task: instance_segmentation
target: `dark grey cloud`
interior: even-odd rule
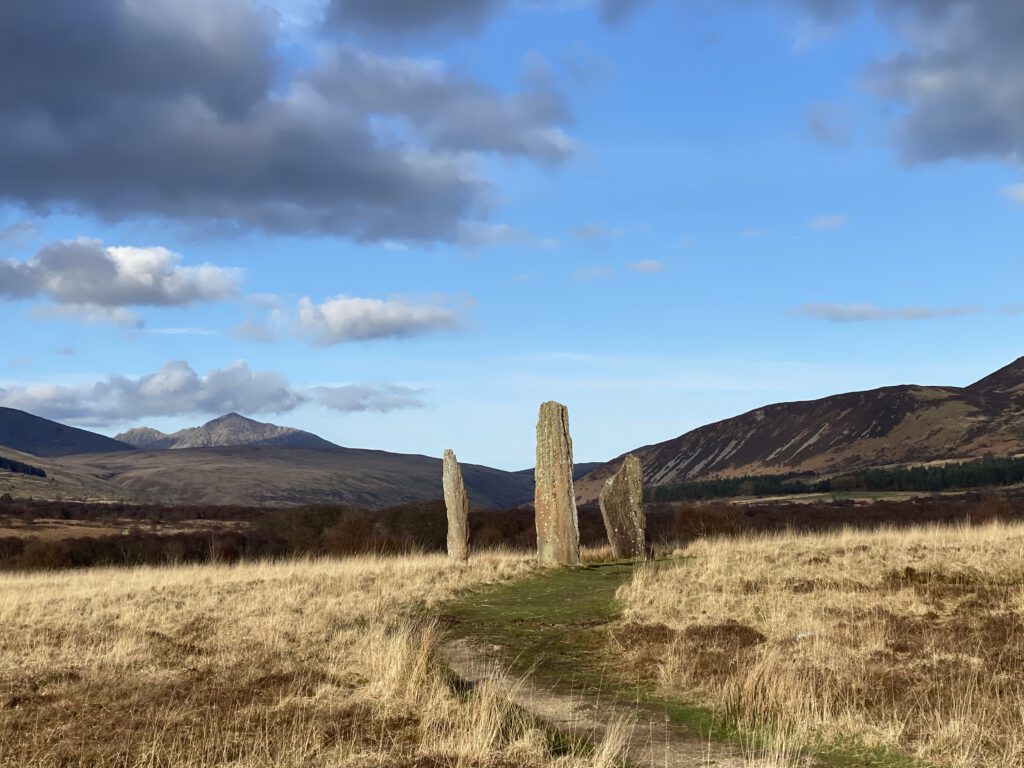
[[[909,163],[939,161],[952,158],[1024,158],[1024,3],[1019,0],[741,0],[745,2],[772,2],[796,7],[829,24],[866,9],[872,9],[881,21],[901,33],[907,45],[902,53],[870,64],[866,79],[869,87],[884,99],[901,106],[902,116],[898,118],[896,140],[903,158]],[[828,139],[829,127],[811,115],[808,122],[812,131]]]
[[[899,10],[912,15],[908,22],[912,50],[872,66],[868,81],[880,94],[904,106],[908,112],[898,125],[898,142],[904,158],[909,162],[937,161],[952,158],[1013,158],[1024,161],[1024,4],[1018,0],[977,0],[955,3],[950,0],[889,0],[888,5],[899,6]]]
[[[0,6],[0,69],[18,76],[0,78],[0,101],[5,113],[21,110],[39,117],[41,128],[51,116],[55,121],[88,117],[99,106],[110,107],[113,102],[127,101],[134,105],[191,97],[199,99],[219,113],[236,117],[262,100],[276,68],[269,51],[275,35],[273,16],[255,11],[251,0],[149,0],[140,3],[127,0],[91,0],[85,4],[62,0],[6,0]]]
[[[276,31],[273,15],[259,12],[252,0],[148,0],[100,0],[79,4],[58,0],[6,0],[0,6],[0,70],[19,74],[0,80],[0,197],[44,212],[62,207],[112,220],[152,215],[173,219],[197,228],[333,234],[364,240],[454,241],[462,221],[485,217],[491,196],[488,182],[478,174],[477,152],[497,152],[551,163],[567,156],[572,146],[562,131],[568,115],[552,84],[530,83],[521,94],[502,94],[439,70],[401,90],[393,77],[413,69],[411,62],[340,53],[289,80],[283,78],[273,54]],[[428,105],[427,92],[455,111],[450,118]],[[387,130],[381,117],[404,120],[405,132]],[[370,98],[378,89],[389,98]]]
[[[811,303],[802,306],[796,310],[796,314],[838,323],[903,320],[918,320],[957,317],[982,313],[983,309],[973,306],[930,308],[926,307],[882,308],[869,304],[847,304]]]
[[[0,405],[16,408],[49,418],[93,426],[107,426],[132,422],[142,418],[196,414],[217,415],[233,411],[250,414],[285,413],[307,403],[318,403],[338,412],[384,412],[405,408],[425,407],[420,391],[389,384],[302,388],[292,386],[284,375],[275,372],[253,371],[244,360],[222,369],[214,369],[202,377],[185,361],[171,361],[155,373],[137,377],[113,376],[94,383],[80,386],[41,384],[0,388]]]
[[[0,298],[15,299],[22,299],[36,295],[39,291],[39,283],[35,271],[29,264],[10,259],[0,260]]]
[[[514,4],[526,5],[538,9],[560,10],[581,4],[566,0],[471,0],[330,0],[326,15],[327,26],[343,29],[355,29],[373,34],[421,36],[425,33],[436,32],[461,33],[477,31],[501,11]],[[597,7],[601,20],[612,25],[624,22],[634,11],[651,0],[594,0],[591,4]]]
[[[332,0],[327,9],[327,23],[345,27],[354,27],[375,32],[421,33],[432,30],[471,31],[478,29],[508,2],[504,0]]]
[[[525,91],[504,95],[483,84],[447,71],[437,63],[407,58],[382,57],[365,51],[337,50],[308,78],[317,91],[328,99],[362,113],[402,118],[423,134],[435,148],[453,151],[479,151],[526,157],[552,163],[564,160],[573,152],[575,144],[560,127],[572,123],[569,110],[544,62],[535,56],[529,57]]]
[[[29,261],[0,260],[0,299],[16,300],[40,296],[50,299],[60,312],[98,319],[106,318],[124,324],[139,325],[137,316],[115,311],[134,306],[185,306],[235,297],[244,274],[242,270],[209,265],[183,266],[179,255],[161,247],[108,247],[98,240],[81,239],[53,243],[43,248]]]

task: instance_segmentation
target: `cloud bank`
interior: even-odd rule
[[[375,34],[398,35],[421,34],[431,31],[454,33],[476,32],[494,16],[514,4],[513,0],[331,0],[327,12],[327,23],[337,28],[349,29],[354,28]],[[621,23],[648,0],[598,0],[592,3],[557,0],[527,0],[526,5],[537,8],[557,9],[588,4],[597,5],[602,23],[613,25]]]
[[[289,412],[306,403],[316,403],[341,413],[370,411],[382,413],[399,409],[425,407],[420,391],[395,385],[345,385],[334,387],[322,386],[304,389],[293,387],[281,373],[252,370],[244,360],[223,369],[214,369],[202,377],[184,361],[171,361],[155,373],[138,377],[112,376],[89,385],[77,386],[42,384],[19,385],[0,389],[0,405],[27,411],[48,418],[92,426],[107,426],[132,422],[142,418],[196,414],[219,415],[230,412],[264,414]]]
[[[846,304],[810,303],[802,306],[796,310],[796,314],[838,323],[902,320],[918,320],[955,317],[982,313],[982,309],[974,306],[931,308],[923,307],[891,308],[880,308],[871,304]]]
[[[53,3],[34,0],[6,0],[0,6],[0,70],[20,73],[0,83],[0,197],[37,210],[67,209],[109,220],[157,216],[205,230],[331,234],[364,241],[393,239],[426,242],[456,239],[460,221],[486,217],[491,185],[479,174],[481,153],[495,153],[550,164],[565,160],[575,146],[566,133],[569,112],[553,81],[533,63],[528,67],[521,90],[505,93],[449,71],[436,61],[387,57],[322,41],[319,60],[296,73],[281,70],[278,54],[278,15],[249,0],[94,0],[88,3]],[[369,8],[389,4],[376,1],[352,12],[367,15]]]
[[[866,83],[879,97],[900,105],[903,113],[896,123],[895,140],[904,160],[909,163],[932,162],[955,158],[987,158],[1024,160],[1024,21],[1024,4],[1016,0],[737,0],[788,5],[800,9],[822,23],[834,24],[865,10],[873,11],[880,21],[900,33],[906,43],[905,51],[870,64],[866,76]],[[842,137],[825,120],[822,112],[809,114],[809,128],[824,141]]]

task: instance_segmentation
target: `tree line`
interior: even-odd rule
[[[650,487],[646,494],[647,500],[656,502],[709,500],[746,496],[771,496],[862,491],[869,492],[885,492],[904,491],[925,492],[1007,486],[1024,482],[1024,458],[987,456],[979,460],[927,466],[869,469],[844,474],[829,478],[794,474],[786,474],[698,480]]]
[[[36,466],[16,460],[3,457],[0,457],[0,470],[4,470],[15,473],[44,478],[47,477],[45,470]]]

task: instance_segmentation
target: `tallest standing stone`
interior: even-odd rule
[[[538,541],[538,559],[541,564],[548,565],[560,564],[579,565],[579,533],[573,481],[573,459],[567,407],[556,402],[546,402],[541,405],[537,427],[535,510]]]

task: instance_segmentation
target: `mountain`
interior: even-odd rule
[[[377,508],[442,498],[440,458],[344,448],[304,431],[259,422],[231,413],[200,426],[168,435],[151,428],[137,428],[118,436],[136,446],[10,409],[0,407],[0,456],[45,470],[47,478],[0,470],[0,490],[16,497],[94,501],[129,500],[142,503],[265,506],[341,503]],[[463,464],[463,473],[473,507],[514,507],[533,500],[533,477],[476,465]]]
[[[142,450],[159,450],[171,448],[175,438],[172,436],[150,427],[139,427],[130,429],[115,436],[115,439]]]
[[[126,451],[134,450],[131,445],[95,433],[65,425],[15,409],[0,407],[0,445],[20,452],[43,457],[55,457],[75,454]]]
[[[817,400],[769,405],[723,421],[701,427],[672,440],[635,449],[644,469],[645,484],[668,484],[701,478],[792,473],[834,474],[864,468],[983,457],[986,453],[1008,455],[1024,451],[1024,357],[965,388],[904,385],[838,395]],[[605,480],[620,467],[622,456],[584,476],[575,486],[579,499],[584,502],[596,499]]]
[[[198,427],[184,429],[169,435],[148,427],[134,428],[118,435],[115,439],[145,450],[248,446],[325,449],[339,447],[313,434],[298,429],[259,422],[234,413],[229,413]]]
[[[336,447],[325,449],[247,446],[138,451],[125,454],[83,455],[63,460],[78,473],[100,478],[136,498],[144,498],[164,504],[270,506],[333,503],[343,503],[369,507],[383,507],[442,498],[440,458]],[[463,463],[462,470],[473,507],[515,507],[532,500],[534,484],[531,476]]]

